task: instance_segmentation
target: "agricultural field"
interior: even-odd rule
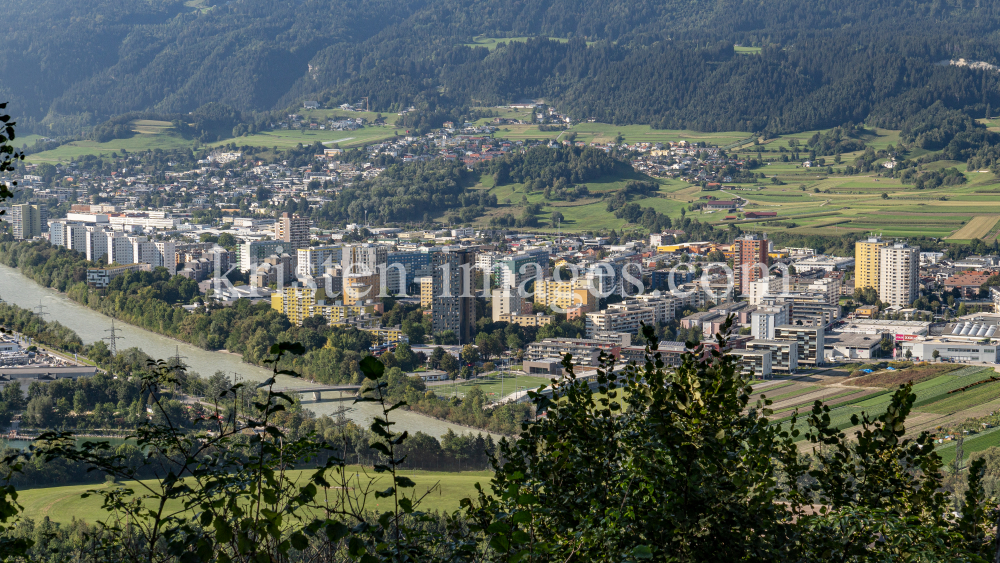
[[[684,140],[690,142],[705,142],[711,145],[726,146],[749,138],[746,132],[722,132],[708,133],[686,130],[654,129],[647,125],[616,125],[596,123],[579,123],[563,131],[540,131],[536,125],[502,125],[496,133],[494,137],[512,140],[541,139],[559,139],[571,132],[576,134],[575,141],[590,143],[611,143],[620,133],[625,143],[648,142],[676,142]],[[531,118],[529,114],[518,118],[523,119]]]
[[[280,130],[264,132],[210,144],[210,146],[227,145],[234,142],[239,146],[258,146],[267,148],[274,147],[281,149],[293,148],[299,144],[308,145],[319,142],[329,146],[337,145],[341,148],[350,148],[378,142],[395,137],[398,131],[389,126],[383,127],[373,126],[351,131],[311,130]]]
[[[132,123],[135,135],[127,139],[115,139],[104,143],[88,140],[74,141],[52,150],[30,155],[26,160],[31,163],[47,162],[51,163],[64,162],[89,154],[98,155],[124,150],[131,152],[137,152],[159,148],[164,149],[193,148],[196,143],[175,133],[170,122],[139,120]],[[366,127],[353,131],[309,130],[281,130],[261,133],[207,144],[210,146],[219,146],[234,143],[241,146],[277,147],[281,149],[291,148],[301,144],[323,143],[330,146],[336,144],[345,149],[395,137],[397,131],[391,127]],[[39,136],[26,136],[23,141],[30,146]],[[360,115],[365,112],[339,112]],[[340,110],[313,110],[332,112]],[[23,139],[18,137],[16,143]]]
[[[954,239],[962,239],[985,238],[993,231],[1000,217],[996,215],[978,215],[969,220],[966,224],[949,238]]]
[[[699,187],[678,180],[660,179],[663,188],[655,197],[635,200],[641,205],[679,218],[681,208],[688,208],[702,196],[726,197],[739,196],[748,200],[745,211],[777,211],[777,218],[726,220],[727,212],[693,211],[687,216],[717,225],[735,223],[748,230],[809,235],[866,235],[877,232],[887,237],[933,237],[961,243],[976,238],[992,243],[1000,234],[1000,180],[987,171],[966,171],[963,162],[942,160],[925,165],[924,170],[956,169],[967,177],[966,184],[919,190],[896,179],[879,177],[873,174],[847,176],[828,173],[827,166],[806,168],[799,162],[771,162],[757,170],[766,176],[762,183],[734,191],[702,192]],[[754,139],[741,132],[704,133],[678,130],[656,130],[646,126],[621,126],[597,123],[580,123],[569,129],[582,142],[610,142],[619,134],[628,142],[702,141],[753,156],[760,147],[765,158],[776,158],[779,147],[802,146],[818,131],[806,131],[766,140]],[[635,228],[608,214],[602,201],[591,198],[574,202],[543,201],[540,194],[524,194],[522,186],[492,187],[501,202],[509,198],[512,206],[492,210],[478,221],[476,225],[486,225],[491,217],[506,213],[521,215],[522,196],[526,196],[529,203],[543,203],[543,208],[538,217],[545,231],[550,214],[558,209],[565,218],[561,226],[565,232]],[[535,125],[502,126],[496,137],[515,139],[560,139],[568,132],[540,132]],[[898,130],[872,129],[865,142],[876,150],[900,143]],[[860,152],[843,154],[839,165],[827,157],[827,164],[839,169],[854,161]],[[622,183],[610,179],[601,186],[587,184],[594,193],[617,189]],[[927,151],[913,151],[910,156],[919,156]]]
[[[763,220],[737,220],[736,223],[754,223],[753,230],[830,235],[849,233],[864,234],[876,232],[888,237],[906,237],[929,236],[961,242],[976,238],[992,242],[1000,232],[997,224],[1000,219],[1000,181],[992,175],[975,172],[965,173],[969,180],[967,184],[926,190],[917,190],[894,179],[869,176],[828,176],[809,169],[795,169],[786,165],[771,165],[761,170],[780,180],[784,185],[762,184],[755,190],[743,190],[732,193],[748,200],[745,211],[778,211],[778,218]],[[718,214],[719,219],[703,219],[721,225],[724,214]],[[728,197],[729,191],[723,191],[721,197]]]
[[[495,50],[500,43],[526,42],[534,37],[497,37],[475,36],[472,43],[461,44],[468,47],[485,47],[490,51]],[[550,40],[556,41],[564,43],[569,39],[553,37],[549,37]]]
[[[489,112],[497,117],[527,121],[531,119],[532,110],[528,109],[513,108],[502,106],[500,107],[476,107],[471,109],[484,113]],[[477,125],[492,125],[494,117],[485,117],[471,122]],[[505,125],[501,127],[512,127],[509,125]],[[559,131],[554,134],[558,135]]]
[[[33,134],[27,135],[21,135],[16,135],[13,145],[17,148],[31,147],[37,141],[41,139],[46,138],[42,135]]]
[[[107,487],[103,482],[97,484],[39,488],[18,491],[18,501],[25,509],[23,515],[36,521],[46,517],[55,522],[68,523],[73,519],[94,522],[106,519],[109,515],[102,510],[102,498],[98,495],[81,498],[88,490],[98,490]],[[410,477],[416,484],[414,491],[421,495],[434,488],[419,507],[425,511],[453,511],[458,509],[461,499],[475,495],[475,484],[480,483],[486,488],[493,474],[484,471],[449,472],[414,471],[402,471],[401,474]],[[375,499],[374,492],[367,497],[367,506],[375,511],[388,507],[389,499]],[[298,478],[305,482],[310,472],[298,471]],[[373,477],[384,483],[388,477],[382,476],[374,477],[374,473],[369,470]],[[374,486],[373,490],[384,490],[384,486]],[[179,504],[167,508],[179,509]],[[361,468],[349,468],[352,472]],[[330,495],[335,494],[331,488]]]
[[[132,123],[135,135],[127,139],[114,139],[104,143],[88,140],[74,141],[51,150],[30,155],[25,159],[31,163],[47,162],[51,163],[64,162],[86,155],[100,155],[119,151],[123,149],[130,152],[139,152],[158,148],[167,150],[192,147],[195,143],[175,133],[172,126],[169,122],[159,121],[139,120]]]
[[[498,198],[499,207],[487,210],[487,214],[477,220],[476,225],[486,226],[492,217],[509,213],[519,217],[522,212],[522,198],[526,198],[528,203],[539,203],[544,206],[538,216],[540,223],[538,230],[546,232],[555,232],[557,227],[550,225],[551,214],[556,210],[565,216],[559,227],[564,232],[594,231],[626,228],[628,224],[607,211],[607,204],[601,194],[623,188],[629,180],[655,181],[662,185],[656,196],[635,200],[641,205],[672,216],[679,216],[681,209],[696,199],[700,188],[681,181],[653,178],[640,174],[622,177],[608,177],[585,183],[593,196],[570,201],[556,200],[545,200],[542,191],[526,192],[523,184],[507,184],[496,186],[492,184],[492,178],[483,177],[476,188],[487,189]]]
[[[883,413],[898,385],[909,381],[914,383],[913,390],[917,397],[907,423],[907,434],[912,436],[924,431],[935,432],[938,428],[956,424],[971,418],[978,418],[1000,411],[1000,385],[981,385],[962,391],[958,390],[996,373],[992,367],[924,364],[905,369],[877,371],[869,375],[853,377],[846,371],[828,370],[782,380],[757,383],[755,387],[755,399],[762,395],[772,400],[773,419],[787,423],[794,410],[800,413],[798,425],[802,431],[807,427],[801,414],[810,412],[814,401],[819,400],[830,406],[831,424],[850,436],[859,428],[852,424],[851,418],[866,413],[874,418]],[[963,449],[965,456],[1000,443],[1000,435],[991,430],[967,437]],[[940,447],[943,457],[955,457],[954,444],[943,438]],[[808,449],[813,446],[800,435],[800,448]]]

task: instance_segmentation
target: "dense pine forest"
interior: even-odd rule
[[[1000,6],[963,0],[759,2],[723,0],[717,2],[560,0],[548,2],[461,0],[414,1],[309,0],[277,3],[252,0],[194,2],[134,0],[3,2],[9,32],[0,39],[0,71],[4,77],[0,97],[11,101],[19,122],[36,133],[57,134],[91,133],[95,139],[114,135],[115,118],[129,113],[175,119],[195,111],[195,120],[227,132],[235,121],[257,125],[263,116],[314,98],[329,108],[366,97],[373,111],[395,111],[413,105],[424,114],[444,116],[455,109],[541,97],[575,117],[614,123],[646,123],[665,128],[790,132],[862,122],[895,128],[936,101],[979,118],[1000,103],[997,71],[941,64],[959,58],[993,64],[1000,62],[1000,44],[992,33],[1000,17]],[[522,38],[491,49],[473,44],[476,36]],[[735,45],[760,48],[748,52]]]

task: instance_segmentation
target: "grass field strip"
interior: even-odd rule
[[[1000,216],[994,215],[977,215],[960,229],[948,238],[951,239],[964,239],[983,238],[994,230],[1000,220]]]
[[[822,401],[828,405],[831,401],[841,398],[857,394],[862,394],[864,397],[858,397],[859,400],[870,395],[865,389],[860,388],[856,390],[850,390],[827,397]],[[791,406],[776,410],[775,414],[779,413],[790,412],[798,408],[809,406],[811,410],[812,401],[809,402]],[[836,404],[837,408],[843,404]]]
[[[964,387],[986,372],[993,372],[993,368],[978,366],[969,366],[914,385],[913,391],[918,396],[913,406],[914,410],[919,410],[920,406],[930,405],[949,399],[949,392]],[[839,428],[843,430],[852,426],[851,416],[866,413],[872,417],[879,416],[891,402],[894,389],[885,391],[833,406],[829,413],[831,426]],[[983,402],[976,397],[971,396],[970,401],[978,404]],[[791,417],[785,417],[775,422],[787,422]],[[990,394],[990,400],[996,399]]]
[[[818,385],[807,385],[807,386],[775,396],[767,398],[776,402],[785,400],[799,396],[813,393],[824,388],[824,386]]]
[[[977,452],[982,451],[991,447],[1000,445],[1000,427],[996,427],[982,431],[974,435],[967,435],[963,443],[963,460],[968,459],[971,454]],[[950,441],[935,445],[935,449],[941,456],[945,464],[949,464],[955,459],[957,452],[957,440]]]

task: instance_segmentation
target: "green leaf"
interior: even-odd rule
[[[231,541],[233,537],[233,530],[227,521],[220,519],[216,519],[213,523],[216,533],[215,532],[216,541],[220,543],[227,543]]]
[[[408,498],[403,497],[399,500],[399,504],[404,514],[405,513],[413,513],[413,506],[412,501]]]
[[[530,505],[539,504],[539,500],[535,495],[531,494],[521,494],[518,498],[518,503],[526,506]]]
[[[297,531],[290,535],[289,539],[291,544],[294,549],[299,550],[305,550],[309,546],[309,542],[307,537],[299,531]]]
[[[395,479],[396,485],[401,488],[412,488],[416,485],[414,481],[407,477],[403,476],[397,476]]]
[[[649,547],[645,545],[639,545],[632,549],[632,556],[637,559],[652,559],[653,555]]]
[[[348,548],[349,554],[353,557],[357,558],[361,555],[366,553],[366,548],[364,544],[361,539],[356,536],[350,538]]]
[[[500,535],[496,535],[492,537],[489,543],[491,547],[495,550],[499,552],[506,552],[509,548],[510,544],[508,539],[504,536]]]
[[[332,521],[325,526],[325,533],[328,539],[332,542],[337,542],[348,535],[350,532],[350,528],[342,523],[337,521]]]
[[[359,364],[360,369],[367,379],[376,380],[383,376],[385,366],[379,360],[371,356],[369,356],[361,360]]]

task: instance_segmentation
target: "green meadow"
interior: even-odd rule
[[[86,498],[81,497],[89,491],[105,489],[108,485],[99,484],[38,488],[18,491],[18,501],[24,508],[23,516],[37,520],[47,517],[54,522],[67,523],[74,519],[93,522],[106,520],[109,516],[102,508],[102,497],[98,494],[92,494]],[[401,471],[402,475],[410,477],[417,485],[413,490],[419,495],[426,495],[420,506],[421,510],[450,512],[458,509],[461,499],[475,496],[475,484],[480,483],[487,489],[492,473],[484,471],[448,472],[416,471]],[[383,511],[390,508],[391,499],[376,499],[373,492],[366,497],[367,508],[377,511]],[[367,475],[376,480],[372,491],[384,489],[389,478],[382,475],[377,475],[369,469]],[[305,484],[311,471],[293,471],[292,477]],[[180,503],[168,504],[168,510],[182,510]],[[339,493],[335,488],[325,492],[330,498]],[[141,488],[133,482],[129,487],[138,492]],[[361,468],[351,466],[350,471],[364,472]],[[155,482],[145,481],[149,486],[155,486]],[[320,491],[320,497],[324,495],[324,491]]]
[[[176,133],[169,122],[140,120],[132,123],[134,135],[127,139],[115,139],[104,143],[88,140],[74,141],[52,150],[30,155],[27,160],[33,163],[47,162],[51,163],[64,162],[89,154],[96,155],[108,154],[119,151],[139,152],[158,148],[166,150],[195,147],[197,143]],[[284,149],[319,142],[331,147],[335,145],[345,149],[393,138],[405,131],[395,129],[390,126],[382,127],[371,126],[352,131],[314,130],[279,130],[240,137],[207,144],[207,146],[222,146],[234,143],[240,146],[253,146]],[[38,136],[26,136],[23,142],[29,146],[34,143]],[[344,112],[337,110],[340,114],[352,113],[354,117],[367,114],[363,112]],[[15,142],[19,146],[23,138],[18,137]],[[332,113],[336,110],[313,110]]]

